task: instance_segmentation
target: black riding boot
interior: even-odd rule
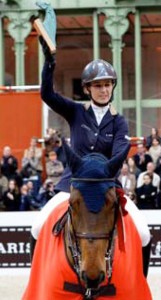
[[[30,238],[30,260],[32,263],[32,260],[34,252],[35,247],[37,240],[35,239],[34,238],[31,233]]]
[[[150,254],[151,246],[152,238],[149,243],[146,245],[148,246],[142,247],[143,263],[143,272],[145,277],[147,277],[148,273],[149,264],[150,258]]]

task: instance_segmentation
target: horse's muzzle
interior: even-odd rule
[[[101,271],[98,277],[94,279],[89,278],[87,275],[86,271],[83,271],[81,275],[81,278],[84,283],[86,288],[91,288],[95,289],[99,287],[100,284],[104,281],[105,277],[105,275],[103,271]]]

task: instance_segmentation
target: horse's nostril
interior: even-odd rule
[[[100,273],[99,279],[99,283],[103,282],[105,278],[105,274],[102,270]]]
[[[104,281],[105,277],[105,275],[103,271],[101,271],[99,275],[94,280],[93,278],[91,279],[84,270],[82,273],[82,277],[81,275],[83,281],[84,281],[87,288],[98,288],[99,284]]]
[[[81,276],[83,281],[86,282],[87,280],[87,275],[85,271],[82,272],[82,276]]]

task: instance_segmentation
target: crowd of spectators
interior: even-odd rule
[[[0,210],[9,211],[19,211],[40,210],[54,195],[54,188],[60,179],[66,165],[66,158],[62,146],[60,133],[52,128],[49,128],[46,135],[43,139],[31,138],[28,148],[24,150],[20,166],[18,166],[18,160],[12,153],[12,149],[8,146],[4,147],[2,156],[0,159]],[[141,209],[161,209],[161,139],[156,129],[152,128],[150,135],[145,139],[146,143],[138,143],[136,153],[132,156],[128,157],[121,169],[118,178],[124,190],[125,194],[129,196],[136,204]]]
[[[0,158],[0,211],[22,211],[37,210],[41,209],[54,194],[54,188],[61,176],[66,165],[66,158],[63,151],[61,140],[61,136],[59,132],[51,128],[48,128],[46,136],[42,139],[37,139],[36,137],[32,137],[29,144],[29,147],[24,150],[21,161],[18,167],[18,159],[12,154],[12,150],[10,146],[5,146],[1,157]]]
[[[156,129],[152,127],[151,133],[145,140],[145,142],[140,142],[137,146],[136,153],[131,157],[129,157],[123,165],[119,177],[119,179],[125,192],[136,204],[140,209],[161,209],[161,139]]]

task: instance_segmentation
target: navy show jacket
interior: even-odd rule
[[[81,156],[85,155],[92,152],[98,152],[103,154],[108,158],[112,157],[123,151],[129,141],[124,137],[128,135],[128,128],[127,123],[124,117],[119,114],[114,110],[112,106],[110,108],[104,116],[99,126],[98,125],[92,108],[90,104],[77,103],[70,99],[59,94],[54,91],[53,84],[53,71],[54,67],[47,62],[45,62],[42,74],[41,97],[46,104],[54,111],[63,117],[68,123],[70,128],[71,140],[71,146],[74,151]],[[64,172],[61,180],[55,189],[57,190],[69,192],[70,180],[71,174],[67,166]]]

